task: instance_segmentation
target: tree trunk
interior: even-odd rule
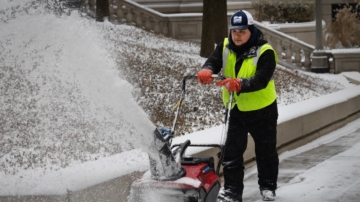
[[[101,22],[103,22],[106,17],[109,17],[109,1],[107,0],[96,0],[96,21]]]
[[[208,57],[214,51],[215,44],[222,42],[224,38],[228,36],[228,30],[227,7],[227,0],[203,0],[203,15],[202,28],[201,45],[200,56],[204,57]]]
[[[214,48],[214,42],[215,37],[214,28],[214,20],[215,22],[214,12],[217,0],[204,0],[203,3],[203,11],[202,28],[201,45],[200,56],[203,57],[209,57],[212,52],[213,52]]]
[[[215,18],[214,23],[215,30],[214,42],[217,43],[222,42],[226,36],[227,38],[228,36],[228,27],[227,8],[227,1],[225,0],[217,0],[216,3],[215,9],[213,14]]]

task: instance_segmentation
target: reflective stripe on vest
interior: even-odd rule
[[[228,44],[228,40],[226,37],[224,41],[223,52],[223,76],[231,78],[250,78],[254,76],[256,71],[257,65],[258,60],[262,53],[269,49],[272,50],[274,49],[268,44],[265,44],[258,48],[257,52],[255,57],[249,58],[245,58],[240,69],[236,77],[235,74],[236,54],[229,50],[226,46]],[[274,80],[273,76],[265,88],[257,91],[252,92],[240,93],[241,94],[234,93],[233,107],[237,104],[239,111],[251,111],[261,109],[271,104],[275,101],[276,97],[276,93]],[[222,92],[223,102],[225,106],[229,103],[230,93],[223,86]],[[278,62],[278,58],[276,52],[274,51],[276,64]]]

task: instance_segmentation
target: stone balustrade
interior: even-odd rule
[[[266,26],[260,23],[255,21],[255,25],[261,30],[269,42],[273,47],[277,53],[279,58],[279,63],[284,66],[295,68],[302,68],[306,70],[310,71],[311,63],[311,55],[315,48],[314,46],[301,41],[298,39]]]
[[[109,13],[110,13],[109,20],[116,24],[120,24],[124,23],[133,25],[140,28],[167,36],[169,36],[168,20],[167,16],[163,14],[143,6],[131,1],[114,0],[110,0],[110,4]]]
[[[110,13],[109,20],[115,24],[120,24],[124,23],[132,25],[157,34],[161,34],[165,36],[174,38],[179,39],[200,39],[201,37],[202,13],[193,13],[190,15],[185,13],[179,14],[165,14],[161,13],[132,1],[128,0],[109,0],[110,4]]]
[[[326,50],[326,54],[329,59],[329,63],[330,73],[334,73],[337,74],[342,72],[351,71],[356,71],[360,72],[360,49],[358,48],[354,48],[352,49],[342,49]]]

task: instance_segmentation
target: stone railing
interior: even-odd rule
[[[298,39],[266,26],[260,23],[255,21],[255,25],[261,30],[269,42],[273,47],[277,53],[279,58],[279,63],[284,66],[294,68],[301,68],[310,71],[311,65],[311,55],[315,48],[314,46],[301,41]]]
[[[330,68],[329,72],[337,74],[342,72],[351,71],[355,71],[360,72],[360,49],[358,48],[355,48],[351,49],[341,49],[327,50],[325,51],[327,56],[329,60],[329,68]]]
[[[201,38],[202,13],[182,14],[165,14],[161,13],[132,1],[128,0],[110,0],[110,14],[109,19],[112,23],[116,24],[120,24],[124,23],[132,25],[157,34],[162,34],[165,36],[174,38],[179,39],[197,39]]]

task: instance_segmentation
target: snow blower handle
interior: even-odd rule
[[[173,125],[171,129],[171,134],[167,137],[169,138],[173,137],[175,132],[175,128],[176,126],[177,120],[180,110],[182,104],[185,97],[186,89],[186,81],[189,79],[197,79],[197,76],[195,75],[188,75],[190,76],[185,76],[182,81],[182,92],[180,100],[177,104],[176,107],[176,112],[175,117],[173,123]],[[221,75],[216,74],[212,74],[211,78],[216,78],[221,80],[225,79],[225,77]]]
[[[226,147],[225,142],[226,144],[227,135],[229,127],[230,112],[232,107],[233,98],[234,92],[231,92],[230,95],[230,99],[228,103],[227,104],[227,109],[226,120],[223,132],[221,136],[221,140],[220,145],[221,149],[219,159],[215,173],[218,175],[219,175],[220,171],[220,167],[224,159],[225,153],[225,149]]]
[[[223,76],[218,74],[212,74],[212,76],[210,77],[215,78],[222,80],[224,80],[226,77]]]

